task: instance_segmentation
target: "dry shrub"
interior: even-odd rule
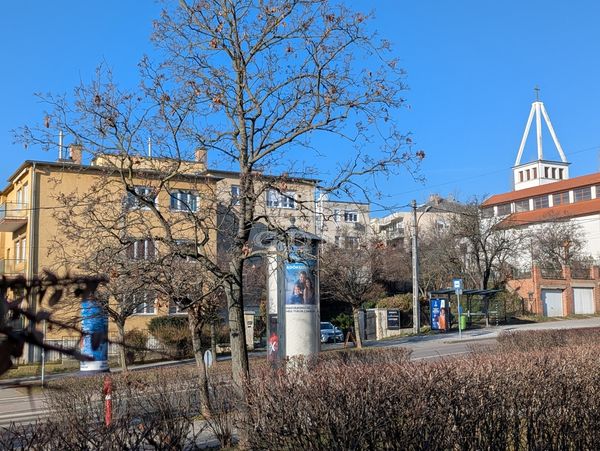
[[[113,405],[113,422],[107,427],[104,423],[103,375],[64,379],[50,384],[46,399],[46,405],[52,412],[48,421],[37,423],[34,435],[29,426],[13,426],[0,433],[0,445],[30,441],[19,449],[108,450],[140,450],[144,449],[165,450],[179,450],[193,447],[200,431],[195,430],[194,421],[199,414],[199,404],[197,378],[193,368],[167,368],[158,370],[112,375],[113,385],[112,401]]]
[[[600,345],[556,347],[545,351],[514,352],[510,354],[476,355],[460,359],[448,359],[432,362],[391,361],[384,353],[380,362],[373,358],[367,363],[356,361],[335,365],[331,361],[315,366],[296,366],[294,370],[274,372],[265,370],[250,382],[248,433],[251,449],[355,450],[386,449],[458,449],[465,450],[500,449],[599,449],[600,399],[597,393],[600,386]]]
[[[554,348],[557,347],[587,345],[594,345],[597,341],[600,334],[600,328],[581,328],[579,329],[564,329],[528,331],[503,331],[499,336],[497,341],[499,345],[495,348],[500,352],[514,352]]]

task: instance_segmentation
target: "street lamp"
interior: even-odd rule
[[[418,223],[423,214],[431,210],[432,206],[430,205],[425,208],[417,218],[417,205],[416,200],[412,200],[411,205],[413,212],[412,237],[412,255],[413,289],[413,334],[419,334],[420,330],[420,307],[419,298],[418,275],[419,270],[418,263],[419,265],[418,254]]]

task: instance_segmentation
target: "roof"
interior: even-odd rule
[[[67,162],[60,161],[54,162],[34,160],[26,160],[12,173],[8,179],[9,184],[0,191],[0,194],[5,193],[19,174],[26,168],[34,165],[49,168],[54,168],[59,170],[80,171],[91,171],[100,172],[114,169],[106,166],[95,166],[84,164],[79,164],[66,161]],[[194,174],[178,174],[178,179],[202,179],[216,181],[222,180],[222,177],[215,176],[207,171],[202,173]],[[145,169],[141,169],[136,171],[141,175],[146,175],[150,176],[155,175],[160,171]]]
[[[506,217],[500,224],[506,227],[515,227],[540,222],[544,222],[594,214],[600,214],[600,198],[590,200],[577,202],[572,204],[566,204],[553,207],[514,213]]]
[[[600,173],[596,173],[550,183],[521,190],[509,192],[492,196],[482,203],[482,207],[496,205],[536,196],[558,192],[595,184],[600,184]]]
[[[263,174],[264,177],[269,178],[285,178],[291,181],[298,182],[303,182],[307,183],[316,184],[320,182],[320,180],[311,178],[297,177],[281,174],[279,175]],[[240,172],[236,171],[231,171],[218,169],[214,169],[208,168],[207,173],[211,175],[213,174],[219,177],[231,177],[240,178]],[[259,170],[254,172],[259,173]]]

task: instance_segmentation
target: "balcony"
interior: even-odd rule
[[[5,202],[5,203],[0,204],[0,232],[13,232],[27,224],[28,216],[28,204],[22,203]]]
[[[388,240],[392,240],[400,238],[404,238],[404,228],[393,228],[395,229],[391,229],[387,230],[387,238]]]
[[[0,275],[5,275],[9,276],[14,275],[20,275],[24,274],[26,266],[26,260],[6,259],[0,259]]]

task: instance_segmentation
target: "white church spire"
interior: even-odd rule
[[[532,104],[513,170],[513,182],[514,190],[518,190],[552,182],[564,179],[568,179],[568,162],[562,147],[559,142],[548,114],[543,103],[539,99],[539,93],[540,89],[536,85],[535,89],[536,95],[536,99]],[[530,131],[534,116],[536,120],[537,156],[537,160],[529,163],[521,163],[523,153]],[[544,121],[560,157],[560,161],[548,160],[544,158],[542,136],[542,117]]]

